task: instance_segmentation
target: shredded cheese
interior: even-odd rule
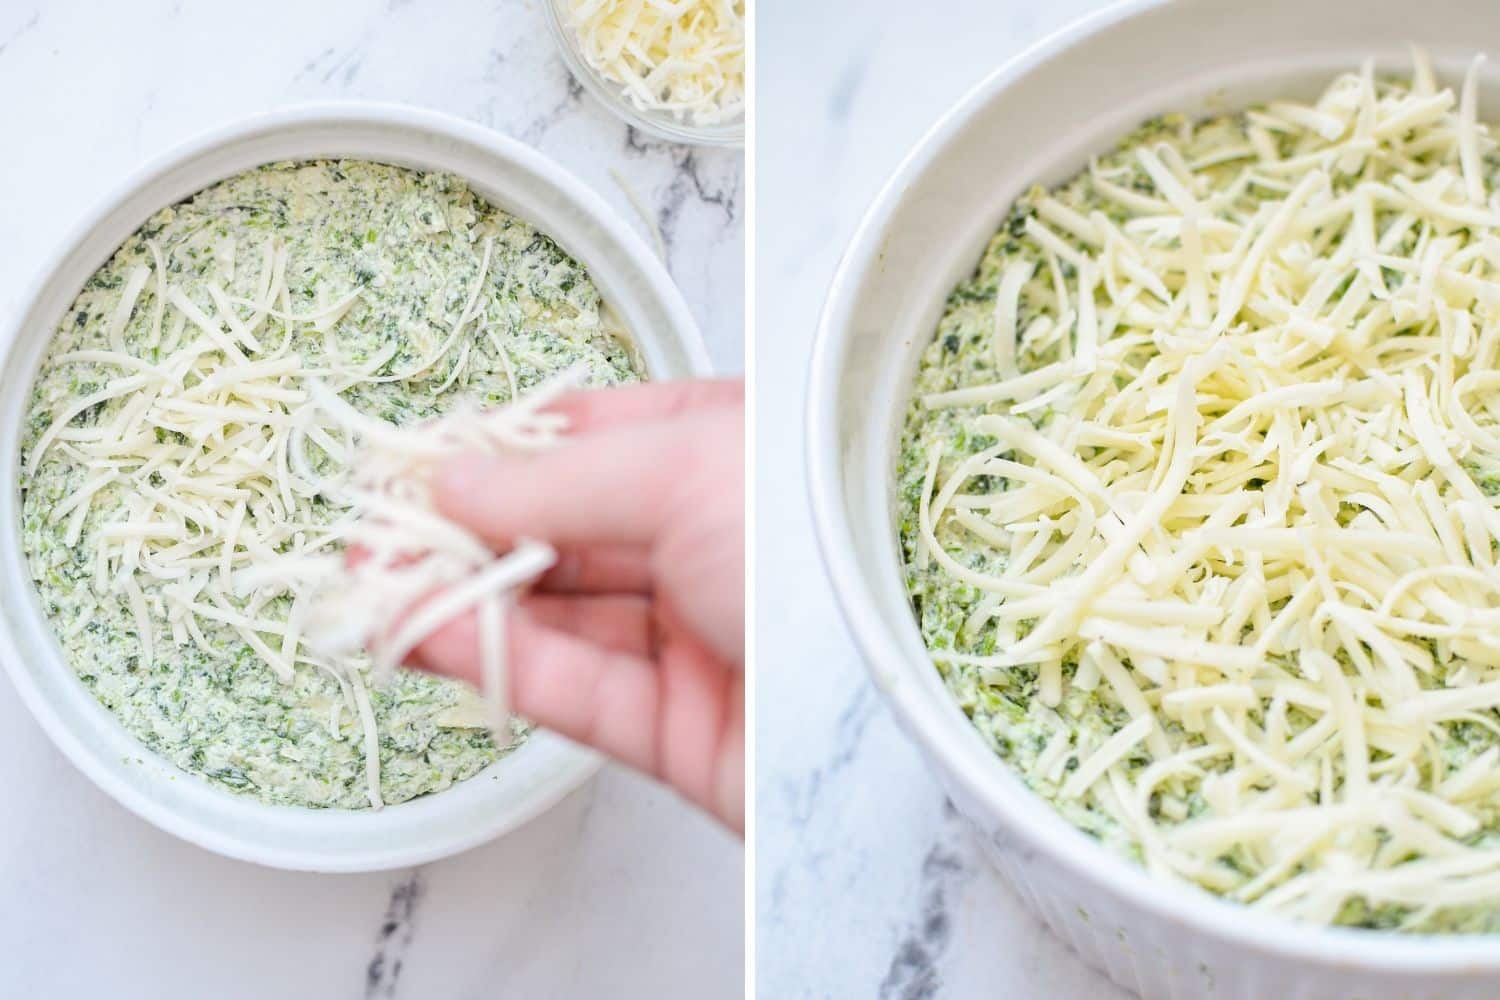
[[[317,651],[341,663],[367,649],[373,654],[373,678],[382,683],[426,637],[465,612],[476,611],[480,628],[483,687],[489,709],[489,725],[499,740],[509,728],[504,618],[515,593],[535,581],[556,561],[553,549],[543,542],[521,539],[509,553],[496,556],[482,539],[439,514],[430,504],[427,483],[438,462],[455,455],[527,453],[552,445],[565,428],[565,419],[543,409],[561,393],[581,383],[583,373],[570,370],[509,404],[482,413],[466,409],[400,430],[356,411],[323,383],[308,383],[313,406],[359,442],[341,480],[320,482],[319,490],[345,498],[352,513],[340,536],[360,551],[360,559],[350,564],[337,554],[294,554],[266,559],[240,573],[236,587],[242,592],[283,585],[297,595],[299,612],[291,620]]]
[[[653,0],[567,0],[564,15],[587,65],[607,81],[615,84],[634,107],[645,112],[663,112],[695,125],[710,126],[733,121],[745,113],[745,0],[678,0],[674,4]]]
[[[1333,920],[1350,901],[1435,908],[1495,896],[1500,852],[1468,840],[1497,821],[1485,798],[1500,788],[1500,609],[1500,406],[1493,401],[1500,322],[1500,199],[1489,182],[1494,143],[1478,116],[1478,59],[1454,95],[1420,58],[1411,88],[1376,81],[1370,68],[1340,77],[1313,103],[1279,101],[1246,115],[1245,143],[1190,162],[1169,142],[1143,146],[1084,177],[1109,210],[1086,212],[1038,191],[995,269],[983,377],[919,395],[915,419],[985,437],[981,447],[929,434],[910,469],[922,479],[909,539],[913,571],[943,573],[978,596],[952,648],[932,648],[945,671],[962,666],[1005,688],[1013,671],[1027,676],[1032,718],[1053,721],[1031,772],[1056,798],[1102,812],[1129,833],[1148,867],[1302,919]],[[1091,749],[1081,742],[1070,774],[1071,735],[1059,717],[1073,697],[1100,698],[1117,716]],[[1441,743],[1459,726],[1490,731],[1491,743]],[[1061,328],[1057,349],[1029,368],[1023,358]]]
[[[338,393],[369,380],[390,354],[357,365],[332,354],[316,372],[283,351],[295,326],[328,330],[359,299],[357,288],[307,313],[293,313],[284,278],[286,249],[269,240],[263,254],[270,263],[255,301],[232,301],[215,283],[189,289],[171,280],[154,245],[155,268],[137,267],[125,282],[107,328],[108,350],[75,351],[58,359],[122,372],[99,390],[60,406],[29,452],[27,469],[33,474],[52,449],[64,449],[86,472],[79,488],[48,513],[74,545],[100,492],[117,489],[124,500],[108,521],[95,527],[94,590],[121,594],[135,622],[142,662],[149,664],[170,645],[194,644],[213,657],[221,655],[200,626],[204,619],[230,628],[284,682],[292,682],[297,662],[311,662],[336,677],[363,732],[369,801],[380,807],[379,738],[364,676],[371,667],[365,644],[375,650],[373,680],[382,682],[422,636],[458,613],[477,607],[488,638],[502,630],[504,600],[552,564],[550,547],[526,541],[498,560],[481,541],[427,509],[421,480],[435,461],[458,450],[527,450],[547,445],[563,430],[561,419],[540,409],[581,375],[572,373],[485,414],[465,410],[405,431],[359,414]],[[151,339],[169,331],[154,362],[127,354],[119,334],[155,278]],[[487,242],[477,280],[442,343],[402,377],[417,377],[455,352],[459,332],[474,319],[492,248]],[[509,742],[502,651],[485,658],[491,726],[503,742]],[[437,587],[450,591],[418,610],[389,645],[380,630]],[[115,399],[119,415],[107,424],[76,426],[79,414]],[[310,517],[310,500],[318,494],[352,510],[333,519]],[[372,557],[347,574],[336,550],[353,541]],[[268,602],[290,595],[290,615],[263,613]],[[216,261],[232,271],[234,247],[222,243]],[[159,633],[152,627],[152,607],[171,627]],[[268,319],[285,326],[284,337],[263,328]],[[183,344],[179,333],[188,327],[202,336]],[[308,457],[308,441],[323,452],[319,463]]]

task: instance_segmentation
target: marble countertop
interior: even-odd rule
[[[1120,1000],[1127,996],[1087,967],[1022,909],[1019,899],[988,865],[870,683],[839,617],[817,558],[802,484],[803,393],[811,341],[824,294],[842,250],[879,187],[936,118],[979,79],[1022,48],[1098,4],[1089,0],[906,3],[899,0],[826,0],[818,4],[765,4],[758,23],[757,284],[756,299],[758,618],[762,623],[757,650],[757,983],[760,995],[786,1000],[821,997],[977,997]],[[964,18],[963,31],[937,12],[943,7]]]
[[[742,992],[744,867],[740,845],[670,794],[616,767],[527,828],[494,844],[410,871],[339,877],[277,872],[217,857],[156,830],[104,796],[55,750],[5,682],[0,683],[0,801],[0,996],[123,998],[399,997],[729,997]],[[0,8],[0,191],[0,314],[14,311],[42,259],[100,196],[143,160],[200,131],[256,111],[312,100],[351,98],[402,101],[447,111],[522,138],[578,174],[646,235],[647,229],[615,175],[652,213],[666,245],[668,262],[722,371],[740,370],[743,357],[744,169],[739,153],[695,150],[645,139],[619,124],[571,82],[546,30],[540,0],[462,0],[436,5],[397,0],[268,0],[232,5],[159,0],[7,0]]]

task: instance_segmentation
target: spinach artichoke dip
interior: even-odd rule
[[[1067,183],[1022,194],[970,277],[955,288],[920,363],[897,454],[898,512],[906,582],[927,648],[953,697],[989,746],[1074,825],[1156,874],[1301,921],[1423,932],[1500,932],[1500,271],[1500,160],[1477,114],[1477,64],[1455,93],[1420,59],[1410,82],[1378,78],[1370,68],[1338,77],[1313,103],[1282,101],[1202,121],[1174,114],[1149,121]]]
[[[317,485],[351,453],[350,442],[308,416],[309,379],[316,379],[363,413],[400,426],[466,406],[503,404],[562,369],[581,370],[593,386],[638,380],[637,365],[585,270],[543,233],[486,203],[456,177],[366,162],[275,163],[231,178],[155,215],[92,276],[64,317],[36,380],[22,442],[23,546],[44,609],[79,680],[142,742],[186,770],[269,803],[346,808],[398,802],[441,790],[478,772],[510,749],[492,740],[479,698],[455,682],[403,670],[386,687],[367,683],[362,670],[342,670],[309,648],[298,631],[295,587],[262,583],[246,588],[242,571],[290,555],[335,551],[349,515]],[[378,746],[378,768],[365,768],[369,744]]]

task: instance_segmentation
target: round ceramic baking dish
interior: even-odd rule
[[[902,582],[895,524],[894,452],[919,353],[930,340],[949,291],[971,270],[1012,200],[1033,182],[1055,183],[1067,178],[1149,116],[1166,111],[1219,112],[1281,95],[1313,97],[1332,76],[1372,56],[1383,71],[1410,71],[1409,42],[1425,46],[1448,83],[1455,83],[1480,44],[1500,37],[1500,4],[1433,0],[1419,4],[1365,0],[1189,0],[1118,3],[1034,47],[989,76],[934,126],[882,190],[861,224],[833,281],[815,348],[809,388],[809,472],[812,507],[825,563],[848,623],[876,683],[993,860],[1034,911],[1090,963],[1142,996],[1226,1000],[1364,998],[1491,998],[1500,994],[1500,942],[1491,937],[1427,937],[1296,925],[1183,886],[1156,881],[1068,824],[988,750],[948,694],[924,650]],[[1480,116],[1500,119],[1500,78],[1483,79]]]
[[[122,804],[163,829],[221,854],[283,868],[324,871],[365,871],[412,865],[461,851],[514,829],[553,805],[597,772],[597,756],[553,734],[540,730],[517,751],[446,791],[376,811],[321,810],[275,806],[225,791],[171,764],[142,745],[79,683],[64,659],[41,609],[21,552],[18,482],[20,431],[31,385],[50,337],[84,282],[150,215],[220,180],[267,162],[313,158],[365,159],[461,176],[492,203],[536,225],[587,267],[605,299],[636,337],[640,355],[654,380],[708,373],[710,367],[702,339],[680,294],[652,252],[596,194],[550,160],[510,138],[438,113],[393,105],[341,104],[306,107],[255,117],[191,141],[145,167],[102,202],[50,259],[0,342],[0,583],[0,653],[22,698],[51,738],[80,769]]]

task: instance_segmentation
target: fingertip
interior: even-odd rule
[[[481,682],[478,652],[478,630],[476,617],[472,613],[462,615],[439,627],[414,648],[407,658],[407,665],[431,673],[465,681],[477,687]]]
[[[476,489],[482,475],[480,467],[489,460],[479,455],[465,454],[444,459],[433,472],[430,482],[433,504],[445,513],[456,506],[455,501],[468,495]]]
[[[430,481],[432,503],[438,513],[475,533],[494,546],[508,545],[514,540],[506,525],[505,508],[499,501],[503,499],[518,499],[521,480],[517,470],[520,459],[467,454],[447,459],[437,467]]]

